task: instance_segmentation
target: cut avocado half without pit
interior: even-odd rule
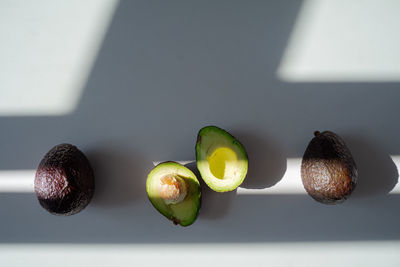
[[[178,163],[172,161],[161,163],[154,167],[147,177],[146,188],[149,199],[154,207],[162,214],[176,225],[187,226],[191,225],[196,219],[200,208],[201,196],[201,191],[199,182],[194,173],[184,166]]]
[[[205,183],[213,190],[219,192],[225,192],[235,190],[244,180],[246,176],[248,168],[248,159],[247,154],[241,143],[234,137],[226,131],[215,126],[208,126],[201,129],[198,134],[196,146],[196,160],[198,169]]]

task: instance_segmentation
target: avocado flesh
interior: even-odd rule
[[[356,163],[355,163],[350,151],[340,137],[334,133],[329,131],[323,132],[315,132],[315,136],[310,142],[304,154],[301,169],[301,176],[304,187],[308,194],[317,201],[326,204],[337,204],[346,200],[350,195],[356,186],[358,174]]]
[[[154,207],[162,214],[174,223],[183,226],[190,226],[196,219],[200,208],[201,194],[200,185],[194,173],[184,166],[175,162],[165,162],[157,165],[149,174],[147,178],[146,187],[148,197]],[[183,200],[177,203],[173,203],[163,198],[160,192],[160,185],[162,178],[167,176],[174,177],[180,181],[182,181],[186,189],[186,194]]]
[[[247,154],[240,142],[230,134],[224,130],[215,126],[208,126],[203,128],[199,131],[196,146],[196,158],[197,166],[202,178],[211,189],[218,192],[226,192],[234,190],[243,182],[246,176],[248,168],[248,163]]]
[[[77,147],[70,144],[61,144],[54,147],[44,156],[39,165],[36,172],[34,184],[37,197],[41,206],[52,214],[59,215],[72,215],[78,213],[88,205],[92,198],[94,191],[94,176],[93,171],[88,160],[82,152]]]

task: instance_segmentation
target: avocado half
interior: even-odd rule
[[[87,158],[77,147],[70,144],[61,144],[52,148],[44,157],[41,161],[37,169],[34,182],[35,192],[41,206],[49,212],[56,215],[72,215],[77,213],[84,209],[90,202],[94,194],[95,182],[93,170]]]
[[[314,133],[315,137],[310,142],[307,147],[302,160],[301,171],[301,176],[304,187],[308,194],[317,201],[326,204],[337,204],[346,200],[355,188],[357,183],[358,173],[357,167],[349,149],[341,138],[336,134],[330,131],[321,132],[317,131]]]
[[[215,126],[208,126],[201,129],[198,134],[196,146],[196,158],[197,166],[202,178],[211,189],[218,192],[226,192],[234,190],[243,182],[247,174],[248,168],[248,159],[247,154],[241,143],[234,137],[226,131]]]
[[[160,163],[148,174],[146,186],[148,197],[154,207],[162,214],[176,225],[187,226],[191,225],[196,220],[200,208],[201,198],[201,190],[199,182],[194,173],[184,166],[176,162],[169,161],[169,162]]]

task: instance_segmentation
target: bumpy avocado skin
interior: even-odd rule
[[[315,136],[310,142],[304,154],[301,167],[301,176],[304,187],[308,194],[317,201],[326,204],[337,204],[345,201],[356,187],[358,174],[357,168],[350,151],[340,137],[334,133],[329,131],[323,132],[315,132]]]
[[[84,209],[89,203],[93,196],[95,187],[94,174],[91,166],[88,160],[82,152],[76,147],[70,144],[61,144],[52,148],[44,157],[41,161],[37,169],[34,184],[37,197],[41,206],[52,214],[59,215],[72,215],[77,213]]]

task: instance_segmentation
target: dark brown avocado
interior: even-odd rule
[[[301,176],[304,187],[308,194],[317,201],[326,204],[335,204],[340,203],[347,199],[356,186],[358,174],[357,167],[349,150],[342,139],[333,132],[327,131],[321,133],[317,131],[314,133],[315,137],[311,140],[303,156],[301,168]]]
[[[77,147],[70,144],[61,144],[52,148],[44,157],[40,163],[37,170],[34,183],[35,192],[41,206],[51,213],[57,215],[72,215],[78,213],[88,205],[94,193],[94,174],[89,162],[85,156]]]

